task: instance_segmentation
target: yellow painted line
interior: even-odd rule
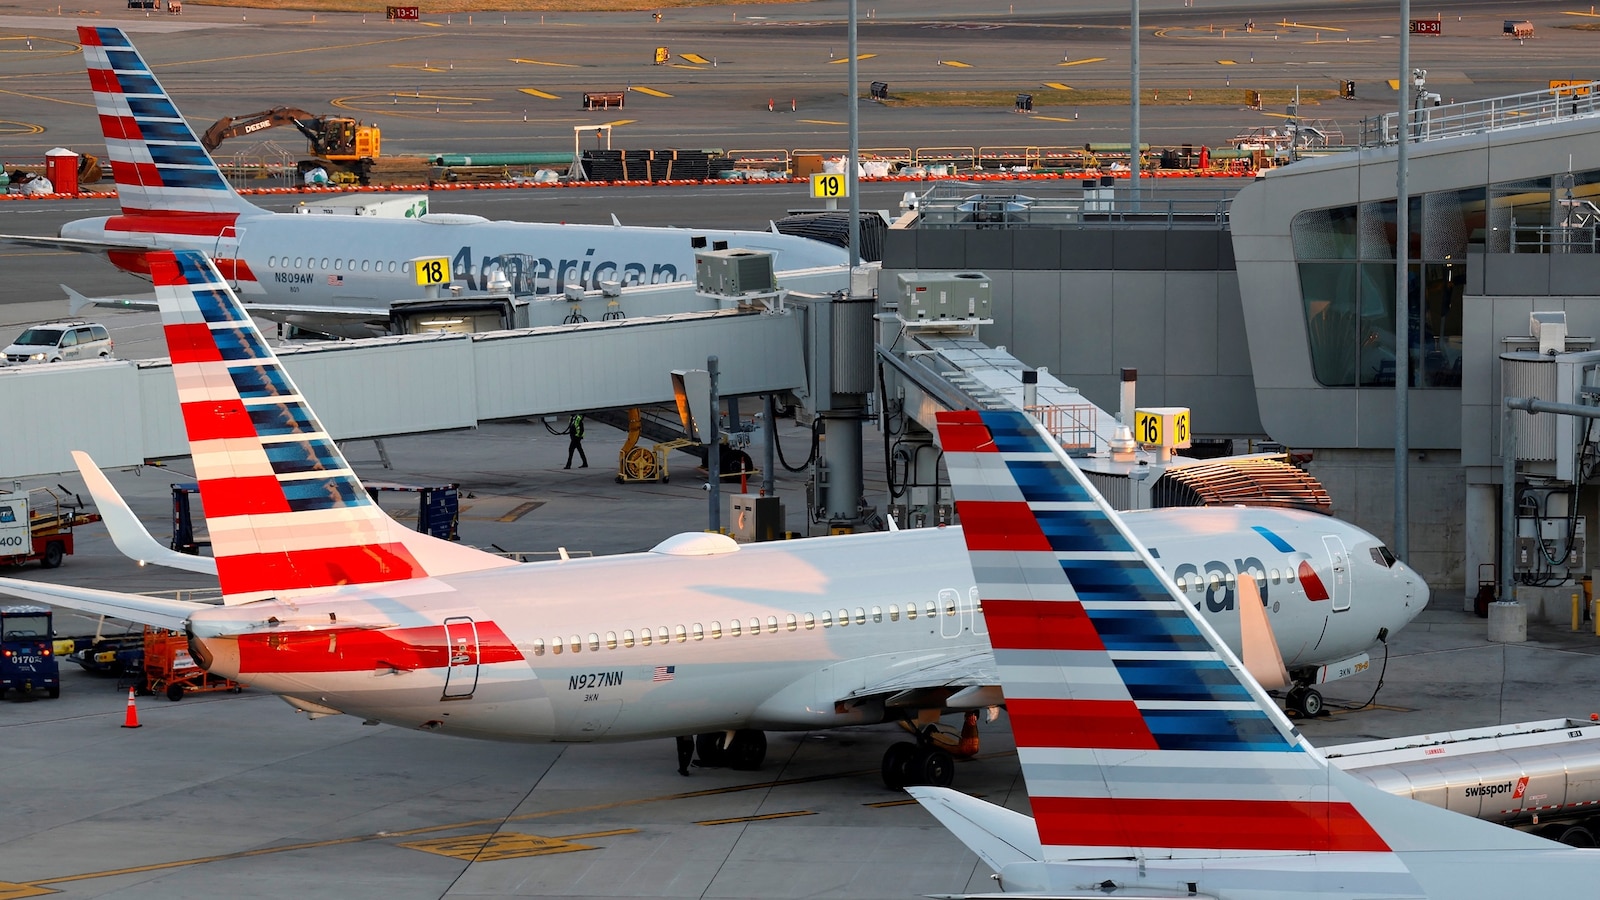
[[[867,807],[878,809],[904,806],[917,805],[918,801],[914,799],[899,799],[901,800],[882,801],[862,804]]]
[[[575,840],[637,833],[639,829],[627,828],[564,837],[549,837],[511,832],[496,832],[401,843],[397,846],[471,862],[512,859],[598,849],[594,846],[574,842]]]
[[[1399,91],[1400,87],[1398,79],[1388,79],[1387,82],[1388,86],[1393,90]]]
[[[638,120],[615,120],[610,122],[602,123],[601,124],[613,127],[618,127],[636,122]]]
[[[705,826],[711,826],[727,824],[743,823],[772,820],[792,817],[816,815],[815,811],[805,810],[796,810],[787,812],[699,821],[694,824]]]
[[[671,801],[696,799],[847,779],[855,779],[878,774],[878,768],[870,768],[662,795],[636,798],[514,815],[419,827],[407,830],[274,846],[252,850],[56,877],[46,877],[19,884],[23,887],[37,887],[47,884],[59,884],[188,867],[206,863],[264,856],[301,850],[379,841],[479,827],[499,828],[511,823],[569,815],[583,815]],[[1016,755],[1014,750],[980,754],[974,758],[987,759]],[[573,838],[586,838],[598,835],[569,835]]]
[[[556,100],[561,99],[559,96],[541,90],[529,88],[517,89],[523,93],[544,99]]]
[[[535,65],[551,67],[561,67],[576,68],[581,66],[574,64],[566,64],[555,62],[544,61],[520,58],[513,58],[508,61],[520,64]]]
[[[1038,115],[1029,116],[1030,119],[1038,121],[1065,122],[1069,122],[1074,120],[1056,117],[1049,117]]]
[[[417,23],[423,26],[436,28],[443,27],[443,23],[438,23],[422,21],[422,22]]]
[[[1070,86],[1059,82],[1045,82],[1044,86],[1050,89],[1060,91],[1069,91],[1074,90]]]
[[[867,60],[873,58],[879,54],[870,53],[868,54],[860,54],[855,57],[857,61]],[[841,58],[830,60],[830,64],[839,64],[849,62],[849,57],[841,57]]]
[[[938,63],[944,66],[960,68],[971,68],[972,66],[963,62],[954,60],[942,60]]]
[[[1056,65],[1063,67],[1068,67],[1094,63],[1103,61],[1107,58],[1094,57],[1096,58],[1087,58],[1076,60],[1064,61]]]
[[[670,98],[674,95],[655,89],[642,86],[631,86],[631,91],[645,94],[651,96],[661,98]]]
[[[1293,23],[1286,21],[1282,21],[1275,24],[1280,27],[1312,29],[1320,31],[1341,32],[1347,31],[1345,29],[1331,26],[1311,25],[1307,24]]]
[[[390,64],[390,68],[413,69],[428,72],[442,72],[446,70],[437,67],[400,64]]]
[[[1237,65],[1236,61],[1229,59],[1223,59],[1221,60],[1217,60],[1217,65],[1228,66]]]
[[[0,882],[0,900],[17,900],[23,898],[40,896],[59,892],[52,889],[38,887],[33,885],[4,882]]]
[[[672,64],[668,67],[672,68],[693,71],[703,71],[705,67],[697,65],[676,64]]]
[[[849,123],[833,121],[825,120],[802,119],[800,123],[833,126],[838,126],[843,127]]]
[[[710,63],[710,60],[696,53],[680,54],[680,58],[688,62],[702,65]]]
[[[1600,14],[1593,12],[1571,11],[1563,11],[1563,14],[1571,16],[1590,17],[1595,17],[1600,18]]]

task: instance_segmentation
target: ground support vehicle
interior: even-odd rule
[[[222,691],[241,692],[244,686],[238,682],[212,675],[199,666],[189,653],[187,635],[162,629],[147,627],[144,634],[144,691],[153,694],[162,693],[171,701],[181,700],[185,694]]]
[[[74,549],[74,528],[101,520],[98,514],[81,512],[81,506],[65,502],[57,492],[46,488],[38,488],[23,494],[0,490],[0,566],[16,566],[37,560],[43,568],[57,568]]]
[[[350,179],[368,185],[374,164],[381,154],[381,130],[375,125],[365,125],[352,118],[332,116],[316,116],[302,109],[286,107],[275,107],[268,110],[236,117],[224,117],[209,127],[200,140],[208,151],[215,151],[225,139],[290,124],[307,139],[310,159],[300,161],[301,174],[319,166],[332,174],[348,173]]]
[[[51,698],[60,697],[59,666],[53,646],[52,610],[44,606],[23,605],[0,607],[0,699],[9,691],[16,690],[23,694],[34,694],[41,691]]]

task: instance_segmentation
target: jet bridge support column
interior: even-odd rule
[[[852,532],[874,527],[878,512],[865,502],[862,468],[862,424],[869,416],[868,401],[874,386],[873,372],[874,320],[877,302],[869,286],[857,287],[854,275],[851,292],[825,296],[789,294],[789,305],[804,312],[808,384],[802,402],[803,421],[811,421],[819,430],[819,450],[813,466],[808,502],[808,531],[813,534]]]

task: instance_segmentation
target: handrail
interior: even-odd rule
[[[1596,95],[1600,88],[1600,80],[1586,84],[1544,89],[1502,97],[1421,108],[1409,112],[1407,126],[1412,143],[1533,126],[1565,119],[1590,117],[1597,113]],[[1397,144],[1400,112],[1362,119],[1359,144],[1364,150]]]

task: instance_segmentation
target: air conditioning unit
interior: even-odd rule
[[[776,285],[772,253],[739,249],[701,251],[696,253],[696,287],[700,293],[728,296],[775,291]]]
[[[966,272],[945,273],[904,273],[897,276],[900,295],[900,317],[909,322],[924,321],[990,320],[992,292],[990,279],[984,273]]]

